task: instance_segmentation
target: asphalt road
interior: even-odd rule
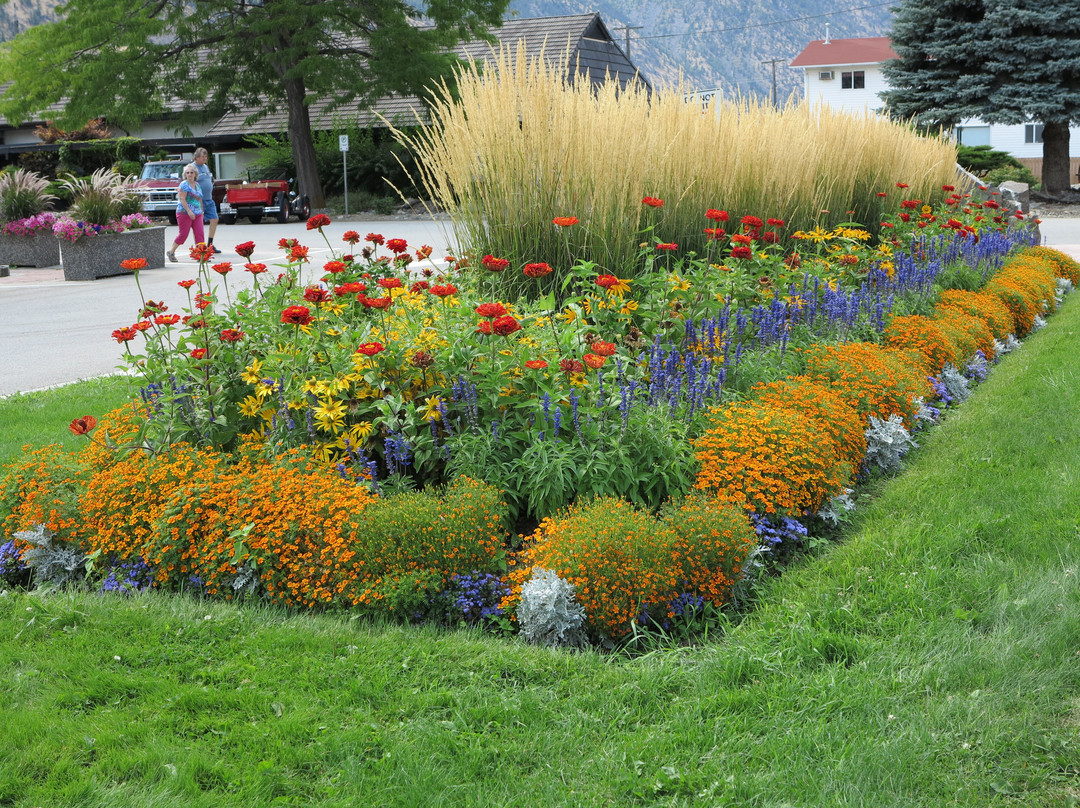
[[[113,330],[136,322],[141,305],[139,293],[131,274],[85,282],[64,282],[62,269],[15,269],[9,277],[0,278],[0,396],[37,390],[112,373],[122,366],[123,347],[110,336]],[[232,248],[249,240],[257,245],[251,260],[265,263],[269,267],[281,262],[283,252],[277,245],[281,238],[295,238],[309,249],[311,278],[323,276],[322,265],[331,258],[330,248],[316,231],[308,231],[305,224],[293,221],[284,225],[265,221],[257,225],[246,223],[219,226],[214,242],[222,251],[219,260],[232,260],[239,266],[229,277],[230,290],[251,284],[251,275],[241,270],[243,261]],[[323,230],[338,255],[351,250],[340,238],[346,230],[381,233],[387,238],[405,238],[412,248],[427,244],[434,248],[433,259],[445,255],[452,240],[448,221],[393,216],[333,222]],[[178,281],[195,277],[196,262],[182,256],[188,251],[180,248],[181,263],[139,273],[145,298],[164,302],[177,314],[186,302],[186,292],[177,286]],[[171,244],[178,231],[173,226],[166,229],[166,242]]]
[[[121,276],[86,282],[64,282],[61,269],[13,269],[10,277],[0,279],[0,396],[42,389],[115,372],[122,364],[123,348],[110,336],[113,330],[135,322],[141,303],[133,277]],[[310,249],[312,277],[322,276],[321,266],[330,256],[330,247],[302,223],[277,224],[265,222],[258,225],[242,224],[219,227],[215,243],[223,250],[221,260],[243,261],[232,251],[235,245],[253,240],[257,247],[252,259],[272,266],[281,260],[281,250],[276,246],[280,238],[295,238]],[[411,246],[432,245],[434,258],[445,255],[453,241],[448,222],[410,217],[379,217],[334,222],[325,229],[330,244],[340,253],[345,246],[340,237],[349,228],[360,233],[379,232],[387,238],[405,238]],[[177,313],[187,297],[176,282],[194,277],[195,263],[187,258],[183,262],[139,274],[145,297],[165,302]],[[1080,218],[1045,219],[1041,225],[1045,243],[1080,258]],[[230,289],[250,282],[250,274],[237,270],[230,275]],[[168,227],[166,236],[170,244],[178,230]]]

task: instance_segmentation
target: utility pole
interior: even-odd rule
[[[630,30],[640,30],[645,26],[623,26],[625,27],[614,28],[615,31],[625,31],[625,44],[624,51],[627,58],[630,59]]]
[[[772,84],[771,99],[773,107],[777,107],[777,95],[776,72],[776,67],[777,63],[782,63],[786,62],[786,59],[773,59],[771,60],[765,60],[761,61],[761,64],[770,64],[772,69]]]

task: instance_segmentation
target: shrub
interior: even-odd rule
[[[1028,184],[1033,191],[1042,186],[1039,180],[1027,166],[1020,166],[1005,166],[993,169],[987,172],[982,178],[987,184],[996,185],[1010,181]]]
[[[891,348],[886,348],[870,343],[852,343],[838,346],[815,345],[806,350],[807,376],[831,388],[867,421],[871,417],[886,418],[895,413],[900,414],[909,429],[918,410],[918,400],[929,398],[932,392],[922,367],[922,356]]]
[[[528,581],[522,586],[517,614],[523,638],[530,643],[550,647],[566,646],[575,647],[586,645],[585,611],[576,600],[573,586],[552,571],[536,567]]]
[[[1080,263],[1068,255],[1052,248],[1040,246],[1025,248],[1017,256],[1035,258],[1051,265],[1057,277],[1068,279],[1075,285],[1080,285]]]
[[[722,501],[762,513],[800,514],[805,511],[814,511],[842,488],[850,475],[850,468],[840,462],[836,445],[813,418],[791,408],[755,403],[728,405],[713,412],[708,430],[693,443],[702,466],[694,488],[712,493]]]
[[[1006,167],[1018,168],[1023,166],[1018,160],[1007,152],[992,149],[989,145],[967,146],[961,144],[956,147],[957,161],[962,167],[980,177],[990,170]]]
[[[551,570],[574,587],[576,597],[586,613],[590,626],[602,637],[617,638],[629,633],[632,621],[640,617],[649,607],[665,603],[675,595],[683,567],[674,554],[677,538],[672,528],[624,500],[603,496],[569,508],[555,516],[545,519],[530,538],[526,559],[527,567]]]
[[[994,338],[986,324],[983,320],[954,309],[947,308],[935,308],[935,321],[942,332],[954,347],[956,355],[962,365],[975,355],[976,351],[981,351],[984,357],[990,359],[994,359]]]
[[[38,524],[53,534],[76,542],[84,532],[84,525],[79,510],[79,496],[89,471],[79,457],[63,451],[59,445],[50,445],[42,448],[28,451],[5,467],[0,482],[0,537],[9,538],[18,531],[34,529]]]
[[[63,186],[71,193],[73,201],[72,216],[91,224],[106,226],[124,216],[138,213],[141,209],[141,197],[132,190],[131,183],[135,180],[134,176],[123,176],[107,168],[97,169],[89,178],[79,178],[69,175],[62,181]]]

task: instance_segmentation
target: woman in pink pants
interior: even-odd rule
[[[205,243],[203,223],[203,210],[202,197],[198,181],[198,168],[193,162],[183,169],[183,178],[178,189],[178,202],[176,215],[179,233],[171,249],[167,254],[168,259],[172,264],[178,261],[175,252],[178,247],[183,245],[187,239],[189,232],[193,230],[196,244]]]

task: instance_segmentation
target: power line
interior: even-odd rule
[[[692,30],[682,33],[642,36],[638,37],[643,40],[689,36],[699,34],[724,33],[785,24],[793,22],[802,21],[858,11],[895,5],[896,0],[890,2],[880,3],[825,13],[769,22],[743,26],[701,30]]]

